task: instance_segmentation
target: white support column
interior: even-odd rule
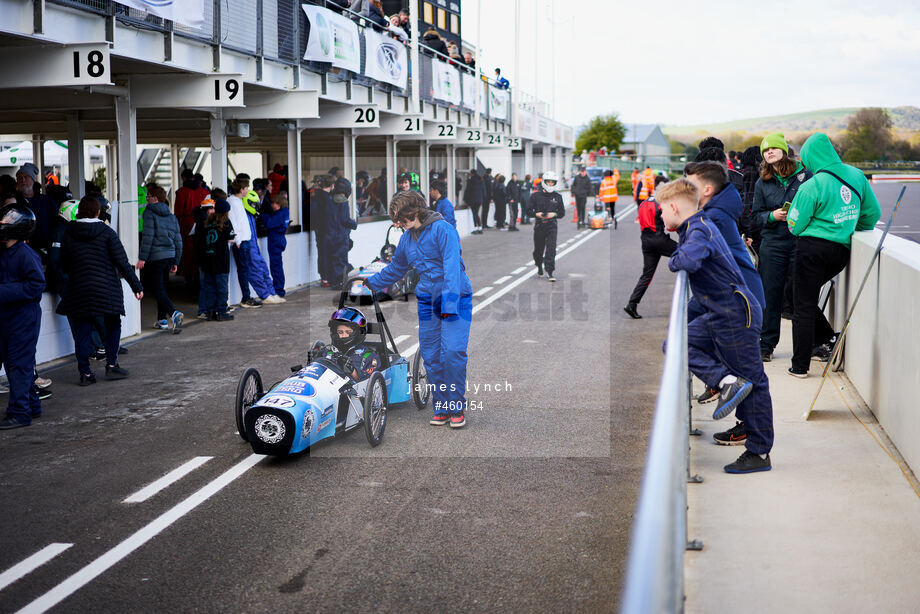
[[[35,133],[32,138],[33,152],[33,162],[38,169],[39,177],[39,182],[44,183],[44,151],[43,153],[44,136]]]
[[[85,165],[83,128],[78,112],[67,113],[68,147],[68,173],[71,190],[74,198],[79,199],[84,195]]]
[[[469,170],[477,170],[476,155],[476,148],[469,148]]]
[[[292,224],[304,224],[306,220],[302,220],[301,209],[302,211],[301,195],[302,161],[301,138],[301,129],[296,129],[287,131],[287,155],[288,177],[288,189],[289,207]]]
[[[106,173],[105,177],[106,181],[105,194],[106,199],[112,203],[117,202],[118,198],[117,186],[118,180],[117,146],[115,141],[109,141],[105,148],[105,169]]]
[[[455,178],[456,180],[456,147],[453,145],[447,145],[446,150],[447,154],[446,179],[446,184],[448,192],[447,197],[456,207],[458,205],[457,200]]]
[[[386,160],[387,182],[387,198],[396,192],[397,162],[397,143],[395,137],[391,136],[386,136]]]
[[[430,148],[428,141],[419,141],[419,167],[420,189],[427,202],[429,192],[430,176],[430,162],[429,158]]]
[[[408,1],[410,33],[410,42],[411,86],[411,98],[412,112],[416,114],[420,112],[420,75],[421,69],[420,65],[419,46],[418,13],[419,3],[416,1]]]
[[[171,196],[170,200],[171,204],[171,208],[174,208],[175,195],[177,191],[181,186],[181,178],[179,164],[179,144],[170,144],[170,151],[171,183]]]
[[[343,139],[343,153],[344,167],[343,171],[346,179],[351,183],[352,189],[352,193],[349,202],[350,213],[352,218],[357,218],[356,192],[355,188],[356,176],[356,136],[351,128],[344,130]]]
[[[524,174],[531,174],[533,180],[537,177],[537,172],[534,167],[533,146],[533,142],[527,139],[524,143]]]
[[[225,121],[222,117],[221,112],[218,108],[215,116],[210,117],[211,181],[211,188],[217,187],[226,190],[228,183],[228,173],[227,142],[225,126]]]
[[[117,133],[117,182],[117,232],[126,252],[129,262],[136,263],[138,256],[138,206],[137,141],[136,110],[130,98],[130,94],[115,97],[115,110]],[[141,309],[138,301],[125,299],[126,314],[122,328],[122,336],[130,336],[139,333],[141,329]]]

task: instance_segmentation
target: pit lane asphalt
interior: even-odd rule
[[[280,459],[266,458],[52,608],[60,612],[465,611],[610,611],[618,607],[631,523],[658,381],[672,280],[663,263],[640,309],[646,319],[630,321],[621,310],[641,269],[638,230],[630,215],[618,228],[588,239],[557,263],[558,284],[531,277],[474,316],[469,351],[469,386],[501,383],[500,390],[468,395],[483,407],[468,413],[468,427],[459,431],[427,425],[427,414],[408,406],[391,408],[383,444],[371,449],[360,430],[314,447],[310,454]],[[325,323],[333,307],[333,292],[313,289],[290,295],[287,305],[239,311],[235,322],[191,324],[181,335],[161,334],[133,345],[121,363],[133,373],[129,379],[79,388],[73,363],[52,371],[55,395],[33,427],[0,433],[2,511],[0,573],[55,541],[74,546],[0,591],[0,612],[15,611],[40,597],[252,453],[235,432],[231,406],[239,374],[249,365],[259,368],[267,385],[286,376],[314,339],[329,337]],[[492,232],[463,239],[463,256],[475,290],[494,287],[474,301],[478,304],[531,270],[532,225],[517,233]],[[197,455],[214,458],[145,502],[128,504],[123,499]],[[394,336],[411,335],[400,347],[414,346],[417,320],[412,302],[383,304]],[[576,235],[570,212],[560,226],[560,244]],[[497,285],[493,282],[526,264],[525,271]]]

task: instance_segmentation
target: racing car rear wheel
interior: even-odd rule
[[[235,408],[235,417],[239,435],[245,441],[249,441],[244,422],[244,418],[245,412],[263,396],[263,387],[260,375],[257,369],[250,367],[245,370],[240,379],[237,390]]]
[[[428,383],[427,373],[419,350],[415,356],[412,371],[412,398],[418,410],[422,410],[427,406],[431,393]]]
[[[374,372],[368,381],[364,401],[364,413],[363,417],[366,436],[371,446],[377,446],[381,441],[385,430],[387,414],[387,397],[386,386],[383,375],[379,372]]]

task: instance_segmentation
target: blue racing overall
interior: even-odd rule
[[[31,424],[32,418],[41,415],[41,406],[34,383],[35,373],[35,356],[41,321],[41,308],[39,303],[45,286],[40,257],[29,245],[20,241],[8,248],[0,248],[0,360],[5,368],[9,386],[9,403],[6,414],[6,418],[12,418],[25,425]]]
[[[743,422],[747,437],[745,445],[750,452],[758,454],[770,453],[773,443],[772,402],[760,352],[760,336],[762,321],[762,308],[746,284],[731,252],[718,229],[702,210],[685,220],[678,228],[679,245],[669,261],[670,271],[687,270],[694,305],[701,314],[688,323],[688,353],[690,370],[708,386],[717,389],[723,378],[729,375],[741,377],[751,382],[754,388],[736,409],[736,417]]]
[[[426,367],[428,382],[432,387],[435,415],[460,414],[465,408],[466,373],[468,357],[467,352],[472,313],[472,290],[462,259],[458,232],[440,214],[433,212],[428,215],[422,227],[403,234],[397,246],[393,260],[381,271],[364,282],[375,291],[383,290],[402,278],[412,266],[421,277],[416,289],[418,305],[420,351]]]

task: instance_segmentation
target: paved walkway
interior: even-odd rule
[[[825,385],[810,421],[802,419],[819,383],[822,369],[813,361],[810,377],[802,381],[786,374],[791,355],[791,324],[784,320],[781,343],[772,362],[765,365],[771,383],[776,437],[771,472],[740,476],[723,473],[722,467],[742,453],[742,446],[716,446],[711,434],[734,425],[733,417],[715,423],[710,416],[714,405],[693,406],[694,426],[703,430],[703,437],[691,437],[691,472],[703,476],[704,484],[688,484],[689,538],[703,540],[704,550],[687,553],[685,559],[686,611],[702,613],[752,611],[764,614],[774,612],[917,612],[920,605],[920,495],[910,480],[914,479],[892,443],[843,374],[833,374]]]

